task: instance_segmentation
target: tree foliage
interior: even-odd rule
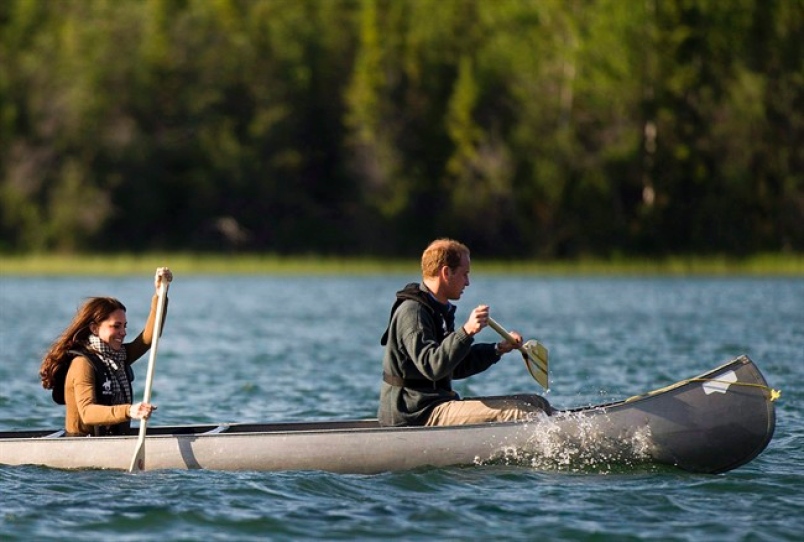
[[[8,251],[96,251],[187,250],[393,255],[414,253],[435,236],[455,236],[488,255],[525,258],[623,254],[793,252],[804,246],[804,0],[495,0],[5,0],[0,9],[0,249]]]

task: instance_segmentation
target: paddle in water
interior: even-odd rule
[[[531,375],[545,390],[549,390],[548,375],[548,349],[535,340],[529,340],[520,347],[518,349],[522,354],[526,367]],[[496,322],[493,318],[489,317],[489,325],[499,334],[510,343],[515,344],[516,340],[501,326]]]
[[[142,403],[150,403],[155,364],[165,307],[166,296],[169,283],[163,276],[159,284],[157,304],[148,365],[146,377],[145,389]],[[140,420],[138,441],[136,447],[129,470],[129,472],[138,472],[144,470],[145,462],[145,439],[147,427],[147,417]]]

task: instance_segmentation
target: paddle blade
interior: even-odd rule
[[[548,376],[549,372],[548,363],[548,349],[535,340],[530,340],[522,345],[521,351],[527,368],[532,377],[546,390],[549,389]]]
[[[130,473],[140,472],[144,470],[145,455],[145,451],[144,440],[138,441],[137,449],[134,454],[129,470]]]

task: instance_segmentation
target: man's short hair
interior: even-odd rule
[[[447,238],[440,238],[430,243],[423,253],[421,263],[423,277],[430,277],[437,276],[440,268],[444,266],[454,269],[461,265],[463,255],[469,256],[470,252],[467,246],[455,240]]]

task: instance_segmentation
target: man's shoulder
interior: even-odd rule
[[[426,300],[414,298],[407,298],[405,299],[399,299],[399,305],[398,310],[401,311],[413,312],[422,311],[426,311],[430,312],[432,310],[426,302]]]
[[[419,283],[408,283],[405,287],[400,290],[396,292],[396,296],[397,300],[412,299],[422,299],[426,296],[426,292]]]
[[[407,322],[411,324],[415,322],[430,322],[434,321],[434,313],[432,308],[422,301],[411,299],[407,299],[401,301],[395,313],[398,324]]]

